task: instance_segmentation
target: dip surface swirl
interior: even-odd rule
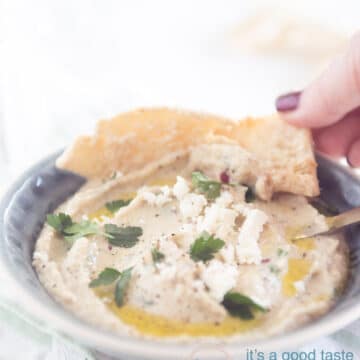
[[[110,331],[137,336],[170,338],[190,341],[195,337],[238,339],[260,338],[280,333],[298,327],[327,312],[335,302],[345,285],[347,277],[348,251],[342,235],[316,237],[293,242],[294,235],[306,227],[321,231],[327,228],[326,219],[304,196],[287,193],[274,193],[273,181],[262,168],[261,161],[238,144],[226,143],[196,144],[185,151],[170,153],[138,170],[125,174],[117,172],[104,179],[91,179],[51,215],[38,238],[33,258],[33,263],[41,281],[49,293],[61,304],[83,320]]]

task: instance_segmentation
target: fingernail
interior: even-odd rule
[[[276,100],[275,104],[277,111],[282,112],[292,111],[296,109],[298,107],[301,94],[301,93],[302,92],[298,91],[296,92],[292,92],[279,96]]]

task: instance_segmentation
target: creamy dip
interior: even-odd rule
[[[273,194],[271,180],[263,173],[255,158],[238,145],[208,144],[194,147],[188,151],[169,155],[139,171],[124,175],[116,172],[108,179],[88,181],[82,188],[54,212],[70,215],[72,223],[86,223],[90,230],[69,238],[48,219],[37,241],[33,262],[41,282],[56,300],[83,320],[112,331],[140,336],[181,338],[225,336],[229,339],[243,339],[265,337],[297,327],[325,313],[333,305],[344,286],[347,276],[347,248],[341,236],[324,236],[293,241],[294,236],[306,227],[322,230],[327,229],[326,218],[315,209],[304,196],[289,194]],[[108,233],[115,228],[123,234],[117,239],[118,233]]]

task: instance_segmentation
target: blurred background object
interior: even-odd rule
[[[341,31],[335,30],[334,27],[326,26],[310,21],[302,16],[284,12],[274,7],[272,8],[265,8],[254,12],[254,14],[243,20],[231,33],[232,46],[241,50],[243,54],[252,53],[259,55],[263,55],[294,58],[294,60],[299,59],[304,62],[320,63],[329,59],[344,49],[347,38]]]

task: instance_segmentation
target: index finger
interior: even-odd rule
[[[297,107],[294,111],[286,111],[282,112],[278,109],[286,120],[296,125],[305,127],[316,128],[327,126],[335,123],[345,116],[349,112],[360,105],[360,31],[352,39],[346,53],[340,56],[314,81],[299,95]]]

